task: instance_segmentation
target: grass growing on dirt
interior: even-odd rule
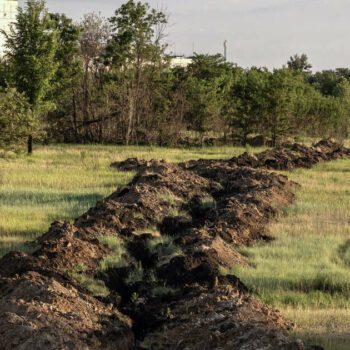
[[[68,273],[70,277],[74,279],[85,288],[91,292],[94,296],[107,296],[109,295],[109,291],[107,287],[105,285],[103,281],[95,279],[87,275],[86,274],[87,267],[84,265],[77,265],[74,270]]]
[[[130,272],[125,281],[128,285],[132,285],[143,280],[144,276],[144,270],[142,265],[141,262],[138,262],[134,270]]]
[[[267,302],[280,309],[285,315],[293,320],[298,324],[300,332],[319,333],[336,333],[343,336],[350,327],[350,205],[350,160],[342,160],[334,162],[321,164],[311,170],[299,169],[287,175],[293,180],[301,184],[302,188],[298,190],[296,202],[279,218],[270,227],[270,233],[277,239],[271,243],[258,245],[254,247],[241,249],[246,256],[254,268],[235,268],[234,272],[238,274],[242,280]]]
[[[208,197],[201,198],[201,203],[202,207],[208,209],[217,207],[216,206],[216,202],[214,198],[210,196],[206,196]]]
[[[126,250],[124,246],[122,241],[118,237],[110,236],[106,236],[99,238],[100,243],[104,244],[112,250],[112,253],[105,257],[100,262],[99,271],[106,271],[113,268],[117,268],[122,267],[128,265],[124,258],[124,254],[126,254]]]
[[[162,236],[154,238],[148,242],[148,250],[153,254],[157,254],[160,260],[170,258],[168,257],[173,257],[176,255],[180,255],[182,252],[182,248],[174,243],[174,238],[167,235],[162,235]]]
[[[177,162],[201,158],[229,158],[244,152],[245,148],[227,147],[195,148],[191,149],[159,148],[155,147],[80,145],[55,145],[45,147],[41,146],[36,148],[32,156],[23,155],[14,159],[0,159],[0,256],[11,250],[25,249],[22,243],[33,240],[47,230],[51,222],[58,220],[65,220],[69,221],[79,216],[98,201],[131,181],[134,174],[118,172],[109,168],[111,162],[124,160],[130,157],[137,157],[143,159],[163,159],[173,162]],[[260,148],[253,151],[261,151]]]

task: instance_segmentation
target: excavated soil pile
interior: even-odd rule
[[[298,144],[287,144],[280,148],[270,149],[257,154],[246,153],[228,160],[229,163],[254,168],[264,168],[272,170],[291,170],[297,168],[309,168],[321,162],[334,160],[346,157],[350,157],[350,150],[339,144],[331,140],[323,140],[311,147]],[[215,164],[215,161],[211,160],[202,160],[198,161],[191,161],[186,164],[186,167],[193,170],[199,169],[206,165]]]
[[[114,193],[76,220],[74,224],[56,222],[38,241],[38,248],[31,254],[11,253],[0,260],[0,349],[214,349],[304,349],[301,343],[289,341],[287,330],[292,326],[276,312],[250,296],[245,286],[229,272],[235,264],[246,264],[245,259],[234,248],[260,240],[266,240],[265,228],[270,218],[279,210],[292,202],[294,185],[286,177],[238,165],[233,161],[197,162],[175,165],[155,161],[145,162],[131,161],[115,165],[128,171],[138,169],[138,174],[128,186]]]

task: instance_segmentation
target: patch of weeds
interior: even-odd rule
[[[87,271],[88,267],[84,264],[77,264],[74,269],[74,272],[77,273],[85,273]]]
[[[132,303],[136,303],[139,297],[138,293],[134,292],[133,294],[132,292],[132,296],[131,294],[130,300]]]
[[[133,215],[134,219],[145,220],[145,218],[143,214],[139,212],[135,212],[137,213],[133,213]]]
[[[226,268],[220,265],[218,269],[219,275],[222,276],[226,276],[230,273],[229,269]]]
[[[211,196],[207,196],[200,199],[201,206],[206,209],[215,209],[217,205],[215,199]]]
[[[95,296],[100,296],[105,297],[109,295],[110,293],[108,289],[105,285],[103,281],[87,277],[89,276],[79,275],[83,278],[80,281],[81,284]]]
[[[148,242],[148,247],[149,251],[153,254],[155,253],[157,254],[159,258],[170,256],[178,255],[182,253],[182,248],[177,245],[174,242],[172,237],[167,235],[163,235],[161,236],[153,239]]]
[[[134,270],[130,272],[128,276],[125,280],[125,283],[129,285],[132,285],[138,282],[144,281],[143,280],[144,274],[144,270],[142,265],[141,262],[139,262]]]
[[[173,312],[172,311],[170,307],[167,307],[165,314],[168,319],[170,319],[174,318]]]
[[[154,283],[157,282],[157,277],[154,271],[155,270],[148,270],[147,272],[146,270],[145,277],[145,281],[150,283]]]
[[[156,227],[150,227],[148,228],[142,229],[133,231],[133,234],[137,236],[143,235],[144,234],[148,234],[154,237],[158,237],[161,235]]]
[[[100,237],[99,238],[99,242],[104,245],[108,247],[113,250],[119,248],[123,244],[122,240],[118,237],[114,236],[102,236]]]
[[[82,286],[92,293],[93,296],[100,296],[105,297],[109,295],[110,294],[108,289],[105,285],[103,281],[95,279],[85,274],[86,270],[87,272],[87,267],[83,264],[78,264],[74,269],[74,270],[68,273],[69,276],[74,279]]]
[[[176,205],[180,202],[182,202],[182,200],[174,195],[174,194],[170,192],[167,192],[163,193],[159,193],[158,196],[159,199],[167,203],[171,206],[175,206]]]
[[[189,217],[188,213],[185,211],[181,210],[177,208],[171,207],[168,211],[168,216],[171,217]]]
[[[126,254],[126,250],[124,246],[122,241],[117,237],[113,236],[106,236],[99,238],[100,243],[101,243],[107,246],[112,250],[112,254],[109,255],[100,261],[99,268],[100,271],[106,271],[112,268],[118,268],[126,266],[127,262],[125,261],[124,256]]]

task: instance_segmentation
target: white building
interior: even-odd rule
[[[6,33],[9,29],[10,24],[14,22],[16,19],[17,12],[19,4],[18,5],[18,0],[0,0],[0,30],[4,30]],[[0,34],[0,55],[3,51],[4,47],[4,35]]]
[[[184,68],[186,68],[194,61],[190,58],[189,58],[182,56],[178,56],[176,57],[172,57],[170,61],[170,64],[171,68],[181,67]]]

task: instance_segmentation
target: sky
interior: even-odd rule
[[[179,55],[192,55],[193,49],[197,53],[223,53],[223,41],[228,40],[228,59],[244,67],[257,66],[265,66],[269,68],[280,67],[285,64],[291,55],[304,53],[308,55],[314,71],[342,67],[350,67],[350,0],[149,0],[148,3],[153,7],[165,10],[169,16],[169,25],[167,29],[167,40],[171,51]],[[47,0],[49,11],[62,12],[77,20],[82,17],[84,13],[93,12],[99,12],[106,17],[110,17],[113,13],[124,1],[120,0]]]

